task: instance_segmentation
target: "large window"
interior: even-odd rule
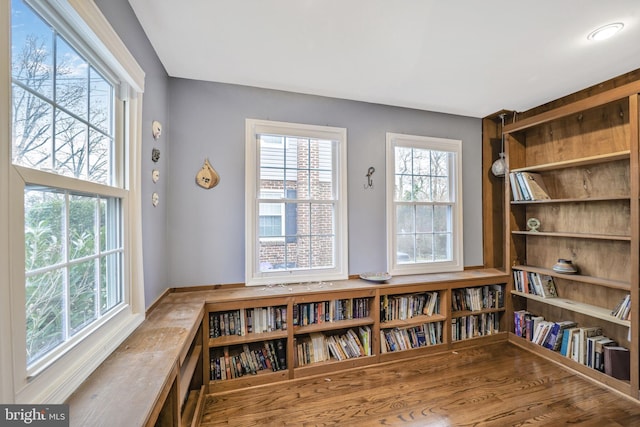
[[[139,180],[133,173],[132,155],[139,143],[131,130],[140,118],[136,92],[130,84],[135,80],[115,58],[118,52],[107,52],[95,34],[71,24],[80,22],[76,10],[68,5],[11,0],[10,71],[11,75],[10,126],[11,150],[7,163],[11,164],[9,225],[13,247],[24,246],[23,252],[11,252],[12,317],[14,326],[12,331],[15,399],[19,401],[37,401],[45,395],[49,403],[68,395],[73,382],[64,377],[75,370],[68,367],[75,361],[77,380],[98,360],[139,323],[142,306],[132,301],[141,294],[141,282],[133,286],[131,266],[137,263],[136,249],[129,244],[137,226],[132,222],[139,214],[139,205],[131,199]],[[104,354],[95,358],[96,344],[100,348],[100,340],[112,340],[101,349]]]
[[[387,197],[388,263],[390,272],[394,274],[410,274],[459,270],[463,269],[462,250],[462,205],[461,182],[461,141],[454,140],[387,133]]]
[[[269,284],[306,281],[343,279],[347,277],[346,178],[344,167],[346,160],[346,129],[265,121],[247,120],[246,163],[247,253],[246,268],[248,284]]]

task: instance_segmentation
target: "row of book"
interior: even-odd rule
[[[413,349],[438,344],[442,344],[442,322],[433,322],[404,328],[380,329],[381,353],[383,353]]]
[[[243,336],[249,333],[263,333],[287,329],[287,306],[270,306],[244,309],[244,308],[230,311],[210,313],[209,318],[209,337],[214,338],[225,336],[236,335]]]
[[[365,318],[370,316],[369,298],[350,298],[348,299],[337,299],[337,300],[295,304],[293,307],[293,326],[303,326],[320,323],[354,319]]]
[[[604,335],[601,326],[579,326],[576,322],[568,320],[555,322],[546,320],[541,316],[534,315],[525,310],[514,311],[515,335],[521,337],[550,350],[555,351],[579,363],[619,379],[629,380],[629,350],[621,346],[614,340]]]
[[[631,314],[631,305],[630,294],[627,294],[611,312],[612,316],[622,320],[630,320]]]
[[[421,315],[426,315],[430,316],[440,312],[440,295],[437,290],[432,292],[420,293],[405,295],[383,295],[380,300],[380,312],[381,322],[387,322],[395,320],[406,320]]]
[[[481,314],[465,316],[452,319],[451,323],[452,331],[452,341],[458,341],[482,336],[486,336],[498,333],[500,330],[499,323],[500,317],[500,313],[496,312],[490,313],[481,313]]]
[[[500,308],[504,307],[504,289],[502,285],[486,285],[481,287],[454,289],[452,291],[452,311],[479,311],[485,309]]]
[[[526,272],[522,270],[513,270],[514,282],[514,287],[516,291],[536,295],[545,298],[553,298],[558,296],[558,295],[554,280],[552,276],[546,274],[542,274],[534,272]]]
[[[550,198],[541,174],[530,172],[510,172],[509,177],[514,202],[515,201],[549,200]]]
[[[298,367],[321,362],[328,361],[333,359],[339,361],[354,358],[372,355],[371,340],[371,328],[367,326],[358,327],[358,334],[352,328],[341,334],[325,335],[319,332],[310,334],[306,337],[297,338],[295,346],[294,345],[296,362]]]
[[[254,375],[263,370],[278,371],[287,369],[286,358],[286,347],[283,340],[261,342],[252,344],[253,348],[248,344],[230,348],[227,346],[223,348],[222,353],[217,356],[213,354],[210,360],[210,380],[226,380],[240,377],[251,374]]]

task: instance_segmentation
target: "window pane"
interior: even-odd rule
[[[57,109],[56,114],[56,130],[55,169],[59,173],[67,176],[86,179],[87,175],[86,164],[86,149],[87,129],[86,125],[65,113]]]
[[[279,241],[259,240],[259,271],[264,272],[274,270],[281,270],[286,268],[285,249],[285,242],[282,240]]]
[[[97,131],[89,130],[89,180],[93,182],[105,184],[109,185],[112,184],[112,169],[111,165],[112,161],[111,156],[113,143],[112,139]]]
[[[123,295],[121,283],[122,283],[122,252],[111,254],[100,259],[100,310],[102,315],[123,301]]]
[[[56,36],[56,87],[55,102],[63,108],[83,119],[87,120],[88,100],[88,64],[62,37]]]
[[[398,263],[410,263],[415,261],[415,243],[413,235],[397,235],[397,252],[396,257]]]
[[[431,150],[419,149],[413,149],[413,169],[412,173],[415,175],[424,175],[426,176],[431,175]]]
[[[431,233],[433,230],[433,214],[434,206],[426,206],[420,205],[416,207],[416,232],[421,233]]]
[[[396,207],[397,223],[397,232],[400,234],[409,233],[413,233],[415,230],[414,226],[415,222],[414,213],[414,206],[410,205],[399,205]]]
[[[32,90],[49,99],[52,99],[53,73],[53,29],[20,0],[13,0],[11,4],[12,12],[11,21],[12,59],[12,78],[28,87]]]
[[[69,255],[71,260],[93,255],[97,253],[96,231],[97,207],[97,199],[90,197],[71,195],[69,203]]]
[[[416,236],[416,262],[432,262],[434,258],[433,253],[433,235],[429,234],[420,234]]]
[[[334,249],[334,236],[313,236],[311,239],[311,268],[328,268],[333,267],[334,263],[333,257]]]
[[[73,335],[97,318],[96,307],[96,293],[95,289],[96,283],[96,259],[92,259],[81,263],[72,265],[71,264],[69,276],[69,301],[70,335]]]
[[[334,225],[333,204],[313,204],[310,206],[311,212],[310,233],[314,235],[334,235]]]
[[[40,190],[33,187],[26,187],[24,195],[25,201],[25,268],[27,272],[57,264],[64,261],[65,246],[64,245],[66,232],[65,225],[65,201],[64,194],[45,190]]]
[[[439,261],[451,260],[451,234],[434,234],[435,250],[435,260]]]
[[[394,201],[411,201],[413,196],[412,193],[412,177],[409,175],[396,175],[395,178]]]
[[[427,201],[431,201],[432,199],[431,185],[432,179],[428,176],[419,176],[417,175],[413,177],[413,200],[421,202]]]
[[[27,364],[30,364],[60,344],[64,341],[64,317],[65,305],[63,296],[64,278],[64,272],[61,268],[48,272],[27,277],[26,284],[26,342]]]
[[[395,174],[412,174],[412,167],[413,161],[411,148],[396,146],[394,151],[395,153]]]
[[[333,154],[332,152],[333,142],[324,140],[311,140],[309,147],[310,179],[311,191],[311,198],[317,200],[330,200],[334,198],[332,176],[332,170]]]
[[[51,170],[53,166],[51,153],[52,135],[53,108],[36,96],[13,84],[12,89],[12,111],[13,115],[12,144],[12,161],[16,164],[36,169]]]
[[[112,135],[113,121],[113,86],[108,82],[91,66],[89,75],[90,81],[90,89],[89,98],[90,102],[89,109],[89,120],[90,124],[100,129],[108,135]]]
[[[451,224],[450,219],[452,212],[450,206],[434,206],[434,232],[451,232]]]

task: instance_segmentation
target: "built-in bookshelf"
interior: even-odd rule
[[[505,322],[501,323],[505,310],[504,300],[505,286],[497,284],[478,287],[472,287],[452,289],[451,306],[452,313],[451,318],[451,341],[456,342],[494,335],[506,332],[504,328]]]
[[[511,341],[583,373],[600,382],[636,398],[640,386],[638,364],[638,321],[618,309],[625,303],[629,312],[638,309],[639,258],[638,106],[637,83],[602,92],[553,109],[545,108],[519,114],[503,128],[508,168],[505,177],[505,264],[511,277],[508,289],[510,296],[508,317]],[[591,358],[568,357],[555,347],[538,342],[530,336],[523,340],[517,314],[523,314],[544,321],[543,325],[574,324],[576,329],[593,330],[625,349],[631,359],[630,380],[615,378],[593,367]],[[558,267],[559,260],[569,260],[577,269],[576,273]],[[531,285],[536,283],[553,285],[551,294]],[[589,337],[582,337],[580,348],[585,347]]]
[[[359,279],[317,284],[303,284],[284,287],[233,288],[211,292],[211,298],[206,300],[203,332],[205,344],[202,352],[205,369],[204,381],[210,394],[332,372],[400,359],[448,351],[464,342],[468,345],[481,345],[486,340],[507,339],[502,305],[496,289],[503,291],[508,281],[506,273],[495,268],[443,274],[395,277],[384,283],[374,283]],[[491,323],[498,334],[455,342],[451,340],[452,296],[465,293],[467,287],[471,296],[477,288],[486,305],[478,311],[455,311],[456,318],[466,315],[497,316]]]

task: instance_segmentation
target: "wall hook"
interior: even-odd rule
[[[375,171],[375,169],[372,165],[371,167],[369,167],[366,175],[365,175],[367,178],[367,184],[364,185],[364,188],[367,189],[372,189],[373,187],[373,183],[372,176]]]

